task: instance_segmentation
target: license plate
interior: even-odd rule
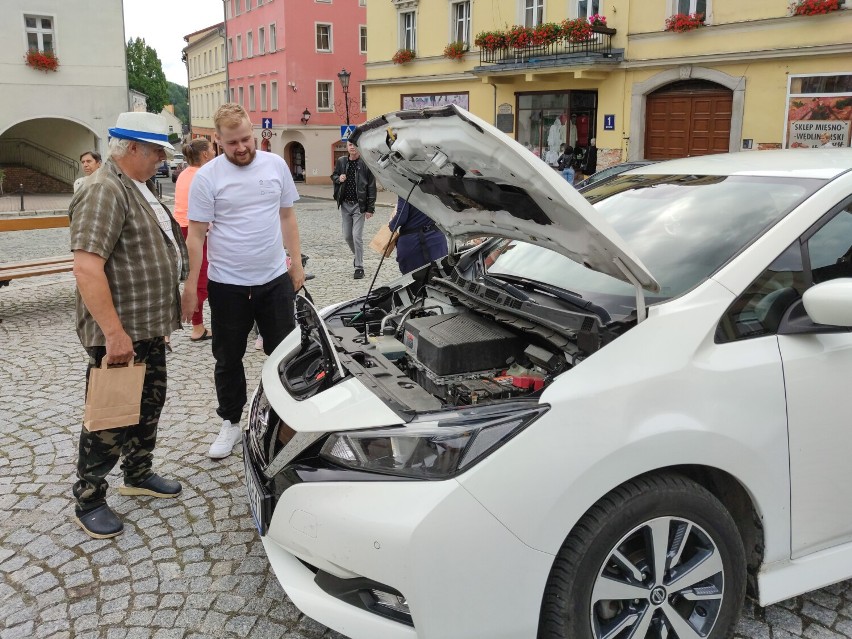
[[[259,533],[262,536],[266,534],[268,527],[269,518],[271,513],[271,496],[264,489],[258,475],[250,461],[248,449],[244,441],[243,454],[247,493],[252,516]]]

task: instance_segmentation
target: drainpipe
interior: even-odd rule
[[[493,124],[496,128],[497,124],[497,89],[496,84],[492,82],[487,82],[493,89]]]

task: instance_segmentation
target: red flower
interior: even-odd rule
[[[392,56],[392,61],[396,64],[404,64],[411,61],[415,58],[415,54],[414,50],[410,49],[400,49]]]
[[[790,9],[792,15],[819,15],[829,13],[841,9],[842,0],[800,0],[791,5]]]
[[[463,59],[464,55],[468,50],[467,43],[457,41],[456,42],[452,42],[447,45],[444,50],[443,55],[449,59],[455,60],[459,60]]]
[[[666,20],[665,27],[665,31],[682,32],[693,30],[703,26],[705,18],[703,13],[684,14],[679,13],[671,16]]]
[[[25,56],[26,64],[36,69],[44,71],[56,71],[59,65],[59,60],[52,51],[40,51],[36,49],[29,49]]]
[[[565,19],[561,24],[563,36],[566,41],[573,43],[583,42],[592,38],[592,29],[590,23],[584,19],[578,18],[576,19]]]
[[[506,36],[508,46],[518,49],[524,48],[532,42],[533,33],[533,29],[524,26],[514,25],[510,29]]]

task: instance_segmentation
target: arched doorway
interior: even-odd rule
[[[270,151],[270,144],[269,140],[264,138],[261,143],[261,150],[266,152]]]
[[[295,181],[305,181],[305,173],[306,159],[304,146],[298,142],[291,142],[285,148],[284,153],[284,157],[290,168]]]
[[[733,92],[725,87],[712,82],[698,79],[690,79],[669,84],[647,95],[645,133],[645,159],[660,160],[728,152],[730,147]]]

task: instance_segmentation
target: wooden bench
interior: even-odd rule
[[[0,264],[0,286],[6,285],[10,280],[41,275],[53,274],[71,271],[73,267],[73,255],[68,255],[48,257],[28,261]],[[53,216],[30,216],[0,217],[0,232],[12,231],[35,230],[54,228],[60,228],[69,226],[69,217],[65,215],[55,215]]]

